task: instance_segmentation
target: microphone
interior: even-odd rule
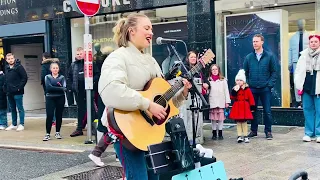
[[[170,39],[159,37],[156,39],[156,44],[160,45],[174,42],[180,42],[181,40],[174,39]]]

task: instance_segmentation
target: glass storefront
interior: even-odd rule
[[[305,0],[305,2],[298,4],[295,2],[281,0],[275,1],[232,1],[221,0],[215,2],[216,24],[216,48],[217,62],[222,68],[229,81],[229,86],[233,85],[235,76],[239,69],[243,67],[244,58],[253,50],[252,45],[252,38],[254,34],[262,34],[265,38],[264,49],[273,53],[278,62],[278,81],[272,91],[273,96],[272,101],[272,106],[285,108],[290,107],[298,107],[302,104],[297,103],[292,79],[292,70],[290,65],[297,61],[299,50],[295,44],[299,41],[299,34],[303,34],[303,40],[304,48],[308,47],[308,36],[316,33],[316,13],[319,13],[319,9],[316,9],[316,5],[314,1]]]
[[[144,50],[148,53],[152,54],[156,59],[161,66],[163,63],[172,51],[169,48],[168,50],[166,45],[156,45],[156,37],[173,38],[180,39],[186,41],[188,40],[188,36],[187,21],[187,8],[186,4],[181,6],[177,6],[140,11],[140,13],[143,13],[148,16],[151,20],[153,24],[153,30],[154,36],[151,48]],[[93,36],[94,54],[94,58],[104,58],[101,54],[117,49],[116,45],[113,41],[113,34],[112,29],[119,18],[128,16],[130,12],[125,13],[111,14],[102,15],[98,15],[90,18],[90,32]],[[71,20],[71,29],[72,55],[74,60],[76,48],[83,46],[84,22],[84,18],[76,18]],[[186,55],[186,51],[183,44],[177,44],[176,46],[177,50],[183,59]]]

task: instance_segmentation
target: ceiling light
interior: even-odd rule
[[[278,0],[275,0],[274,6],[277,6],[278,4]]]

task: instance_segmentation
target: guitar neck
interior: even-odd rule
[[[177,80],[179,81],[175,82],[173,86],[163,94],[163,97],[167,100],[165,101],[169,101],[184,85],[182,81],[183,80]],[[192,76],[193,75],[200,71],[203,67],[202,63],[200,62],[199,62],[188,72],[190,72]]]

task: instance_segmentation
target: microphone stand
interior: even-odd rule
[[[203,96],[196,87],[196,85],[195,85],[192,73],[188,70],[180,58],[176,49],[172,43],[170,43],[170,45],[174,52],[180,62],[181,65],[187,73],[185,78],[192,84],[192,88],[190,89],[191,99],[191,104],[189,109],[187,110],[191,110],[192,114],[192,124],[193,138],[193,142],[192,147],[195,148],[196,148],[196,133],[197,131],[195,127],[195,111],[201,110],[199,111],[201,112],[210,108],[207,107],[209,106],[207,102]],[[195,99],[195,94],[197,94],[201,99],[204,105],[200,108],[194,105]]]
[[[172,43],[170,43],[170,45],[178,59],[181,65],[184,69],[186,73],[185,78],[192,84],[192,88],[190,89],[191,99],[191,104],[189,108],[186,110],[190,110],[192,114],[192,128],[193,142],[192,144],[194,161],[195,165],[195,169],[201,167],[202,162],[203,163],[205,164],[214,162],[217,160],[214,158],[203,158],[203,155],[200,154],[200,150],[196,148],[196,138],[197,130],[195,122],[195,111],[199,111],[202,112],[205,110],[209,109],[210,107],[207,102],[203,96],[199,91],[194,82],[193,74],[186,67],[179,56],[179,55],[176,49]],[[197,106],[195,106],[195,94],[197,94],[200,98],[203,104],[201,108]],[[197,124],[198,126],[198,122],[197,120]],[[197,62],[200,63],[202,62]]]

